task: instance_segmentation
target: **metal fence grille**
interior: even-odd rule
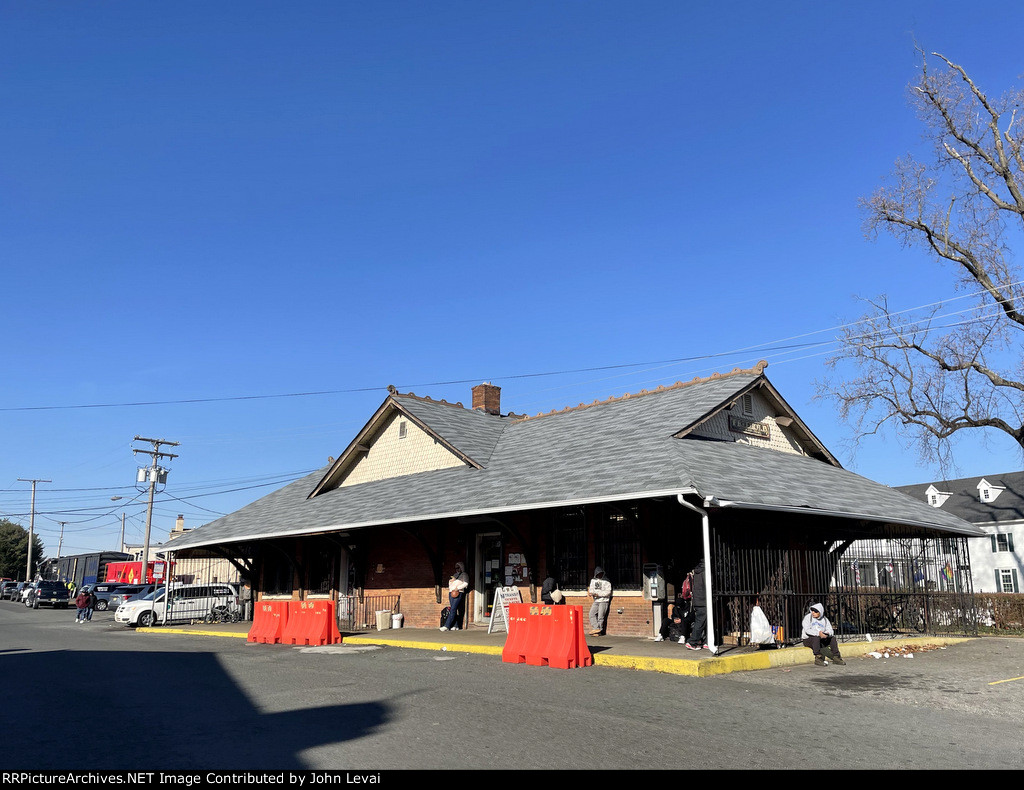
[[[767,530],[742,525],[713,529],[712,574],[713,604],[717,635],[727,644],[745,644],[749,639],[750,614],[754,605],[759,604],[772,624],[782,628],[781,642],[800,642],[802,620],[810,603],[821,603],[841,640],[866,634],[919,633],[954,635],[977,634],[977,626],[966,538],[925,538],[891,532],[881,536],[860,539],[849,535],[833,538],[809,532],[801,536],[790,531],[784,537],[774,536]]]
[[[337,609],[339,630],[352,632],[376,629],[377,611],[386,611],[390,613],[396,613],[400,611],[400,595],[364,596],[361,601],[357,595],[339,596]]]

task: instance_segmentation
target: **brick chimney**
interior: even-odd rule
[[[500,396],[501,388],[489,383],[483,383],[472,388],[472,409],[479,410],[495,415],[500,415]]]

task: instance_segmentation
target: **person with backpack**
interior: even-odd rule
[[[449,582],[449,613],[444,625],[440,626],[440,631],[459,630],[459,625],[461,621],[460,610],[464,605],[468,593],[469,581],[468,575],[465,571],[463,563],[457,562],[455,566],[455,571]]]

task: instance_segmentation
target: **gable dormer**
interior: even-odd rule
[[[699,420],[675,434],[676,438],[690,437],[741,443],[788,453],[813,457],[839,467],[839,462],[814,435],[763,375],[747,386],[731,395],[728,400],[707,413]]]
[[[479,468],[478,464],[443,438],[402,404],[396,392],[392,392],[375,414],[345,450],[310,494],[310,498],[334,489],[430,471],[463,466]],[[445,404],[446,408],[462,408],[460,406]]]
[[[925,499],[927,503],[933,507],[937,508],[941,507],[949,498],[952,494],[952,492],[943,492],[937,489],[934,484],[931,484],[925,492]]]
[[[986,479],[982,478],[977,485],[979,503],[980,502],[984,504],[994,502],[1001,492],[1006,488],[1002,486],[997,486],[989,483]]]

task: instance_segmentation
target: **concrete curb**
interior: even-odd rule
[[[470,645],[450,642],[430,642],[396,639],[384,639],[369,637],[345,636],[342,644],[367,645],[382,645],[415,649],[493,655],[501,656],[503,650],[503,646]]]
[[[157,634],[180,634],[197,636],[247,638],[248,634],[245,632],[238,633],[234,632],[198,630],[193,628],[181,628],[159,626],[157,627],[136,628],[136,633]]]
[[[814,656],[807,647],[799,646],[731,655],[714,656],[709,653],[681,658],[609,654],[598,652],[593,654],[593,666],[658,672],[691,677],[708,677],[735,672],[759,670],[813,664]],[[385,646],[432,651],[501,656],[503,645],[474,645],[445,641],[422,641],[390,637],[360,636],[344,636],[342,644],[354,645]],[[902,647],[945,646],[970,641],[970,638],[922,636],[842,643],[842,652],[845,658],[861,657],[873,652]],[[247,638],[246,632],[175,627],[136,628],[137,633],[160,634],[180,634],[197,636]]]
[[[694,677],[707,677],[741,671],[747,671],[812,664],[815,658],[808,648],[800,646],[718,657],[708,654],[699,658],[660,658],[625,655],[609,655],[598,653],[594,655],[594,666],[650,671]],[[503,648],[495,646],[476,646],[459,644],[370,637],[345,637],[344,642],[349,644],[380,645],[415,649],[496,655],[501,655]],[[867,642],[863,641],[842,643],[843,656],[858,657],[879,649],[933,645],[945,646],[970,641],[966,638],[933,637],[909,637]]]

